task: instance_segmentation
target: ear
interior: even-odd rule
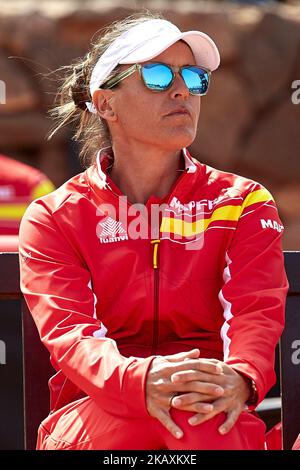
[[[101,118],[102,118],[108,121],[116,121],[117,117],[114,104],[115,100],[115,93],[111,90],[103,90],[99,89],[94,92],[93,97],[93,102]]]

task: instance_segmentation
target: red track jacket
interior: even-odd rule
[[[218,170],[197,161],[184,149],[185,168],[163,201],[152,195],[138,217],[135,206],[128,202],[107,174],[111,154],[105,148],[98,156],[97,163],[68,181],[55,191],[31,203],[22,220],[20,231],[21,288],[57,374],[50,380],[51,410],[55,410],[80,397],[88,395],[98,402],[103,409],[121,416],[138,417],[148,415],[145,400],[145,381],[148,368],[155,355],[170,354],[199,347],[201,356],[223,360],[255,381],[260,402],[275,381],[274,366],[274,350],[283,328],[285,303],[288,286],[284,265],[281,241],[283,229],[272,195],[257,182],[234,174]],[[165,201],[158,225],[152,224],[151,208]]]

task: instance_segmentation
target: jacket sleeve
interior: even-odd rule
[[[98,402],[101,408],[121,416],[136,417],[148,416],[145,400],[145,388],[146,374],[154,356],[146,358],[123,357],[119,352],[115,341],[105,336],[105,329],[94,313],[94,297],[91,287],[90,273],[81,257],[65,238],[51,213],[41,199],[32,203],[28,208],[21,222],[19,242],[21,289],[38,329],[42,341],[51,354],[51,362],[72,382],[89,396]]]
[[[263,399],[268,391],[275,382],[276,378],[274,368],[275,347],[278,342],[284,326],[285,306],[287,292],[289,287],[284,265],[282,246],[283,225],[279,217],[275,202],[271,194],[262,186],[255,183],[251,191],[244,200],[241,209],[241,213],[235,234],[226,253],[226,264],[223,275],[224,283],[219,293],[219,299],[223,307],[225,321],[221,330],[224,348],[224,361],[233,368],[254,381],[257,389],[257,402],[254,407]]]

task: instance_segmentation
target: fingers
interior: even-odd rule
[[[200,350],[196,348],[191,350],[190,351],[177,353],[172,355],[163,356],[164,358],[170,362],[177,362],[187,360],[190,358],[197,359],[200,355]]]
[[[162,409],[158,410],[155,417],[161,422],[161,423],[175,438],[179,439],[183,436],[183,432],[179,426],[173,421],[168,411],[166,411]]]
[[[198,359],[189,358],[188,360],[183,360],[182,362],[178,362],[170,365],[173,370],[173,374],[189,370],[190,372],[194,371],[217,375],[221,375],[223,370],[221,364],[217,362],[217,363],[213,362],[208,359],[202,359],[198,358]]]
[[[223,395],[225,391],[223,387],[220,386],[213,383],[210,383],[198,381],[190,381],[188,382],[180,383],[176,383],[176,392],[195,392],[201,394],[209,395],[211,399],[214,398],[218,397]]]
[[[183,370],[175,372],[171,375],[171,381],[176,384],[191,381],[195,381],[197,380],[203,382],[209,382],[211,383],[212,381],[217,384],[220,385],[224,382],[224,375],[222,374],[208,374],[208,373],[196,370]]]
[[[172,399],[171,404],[173,407],[182,409],[182,407],[188,406],[197,402],[203,402],[210,401],[212,400],[212,396],[199,393],[195,393],[191,392],[189,393],[177,395],[174,395]]]
[[[241,412],[242,411],[237,408],[235,408],[233,409],[228,411],[227,416],[227,418],[224,423],[220,426],[218,430],[221,434],[225,434],[229,432],[232,428],[236,422]]]
[[[182,410],[200,413],[208,413],[213,411],[213,404],[203,402],[204,399],[211,399],[211,397],[196,393],[191,393],[184,395],[176,396],[172,398],[171,403],[172,407]]]
[[[213,407],[213,411],[209,413],[203,414],[198,413],[189,418],[188,421],[190,425],[195,426],[200,424],[210,419],[221,412],[225,410],[227,405],[227,400],[224,398],[220,398],[214,402]]]

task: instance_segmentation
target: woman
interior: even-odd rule
[[[111,25],[82,62],[77,63],[61,88],[61,104],[56,110],[59,122],[55,130],[79,117],[76,138],[81,141],[87,170],[71,179],[51,194],[33,202],[22,220],[20,240],[21,278],[21,287],[57,374],[51,380],[51,412],[39,428],[37,449],[263,449],[265,424],[251,412],[274,383],[274,349],[283,328],[284,306],[288,286],[284,268],[281,245],[282,227],[272,195],[257,182],[212,168],[193,159],[186,149],[195,139],[202,95],[207,93],[212,71],[219,66],[219,52],[212,39],[200,32],[181,33],[172,23],[150,14],[133,16]],[[103,143],[103,135],[110,143]]]

